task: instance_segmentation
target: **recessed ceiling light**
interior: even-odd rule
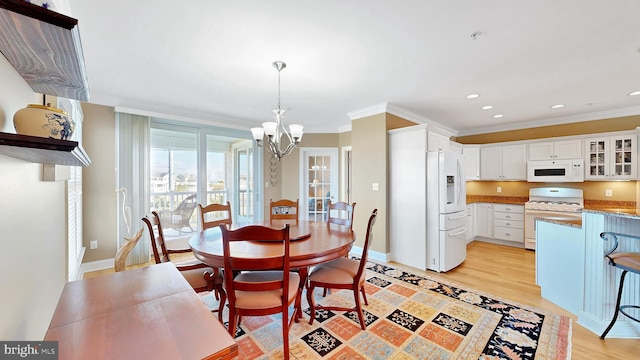
[[[494,114],[493,118],[501,118],[505,115],[499,114],[495,115]]]
[[[632,96],[640,95],[640,91],[635,91],[633,92],[632,92],[627,95]]]
[[[483,105],[482,110],[486,110],[493,109],[494,106],[490,105],[486,105],[488,106],[484,106]]]
[[[562,104],[558,104],[550,106],[551,109],[555,109],[564,107],[566,105]]]
[[[474,94],[467,95],[466,98],[469,99],[474,99],[479,97],[481,95],[477,94],[474,93]]]

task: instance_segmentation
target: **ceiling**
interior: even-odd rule
[[[503,0],[460,0],[456,1],[412,0],[395,1],[381,0],[245,0],[241,1],[185,0],[168,2],[136,1],[68,0],[71,15],[78,19],[92,103],[114,106],[120,109],[246,129],[272,119],[271,110],[277,106],[278,74],[272,63],[280,59],[288,65],[281,73],[281,105],[287,111],[286,124],[301,123],[309,133],[349,131],[353,113],[387,104],[420,122],[435,122],[459,135],[640,114],[640,96],[627,96],[640,88],[640,1],[554,0],[523,1]],[[472,93],[481,95],[476,99],[465,98]],[[560,103],[563,108],[549,108]],[[488,104],[495,108],[482,110]]]

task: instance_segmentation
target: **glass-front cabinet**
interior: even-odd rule
[[[612,179],[635,179],[637,175],[637,134],[588,139],[585,142],[585,151],[587,155],[586,163],[585,179],[595,180]]]

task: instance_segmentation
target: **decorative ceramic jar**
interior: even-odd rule
[[[75,123],[68,114],[64,111],[47,104],[47,106],[34,104],[29,104],[27,107],[17,111],[14,115],[13,121],[15,129],[18,134],[58,139],[63,140],[70,140],[75,128]]]

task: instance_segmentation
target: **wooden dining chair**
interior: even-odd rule
[[[288,336],[291,323],[297,317],[297,306],[289,320],[288,311],[289,307],[301,293],[299,286],[300,277],[298,273],[290,271],[289,260],[289,224],[282,229],[275,229],[268,227],[256,225],[247,226],[234,230],[227,229],[224,225],[220,226],[222,234],[224,258],[224,279],[229,302],[229,320],[228,331],[234,337],[240,316],[261,316],[282,313],[282,332],[284,348],[284,358],[289,360],[289,343]],[[257,258],[237,257],[230,251],[231,243],[239,241],[251,241],[274,242],[273,252]]]
[[[270,218],[270,223],[281,220],[288,221],[295,221],[296,225],[298,222],[298,215],[299,205],[298,207],[299,200],[294,201],[286,199],[282,199],[274,202],[274,201],[270,199],[270,206],[269,210]]]
[[[364,287],[368,249],[370,245],[372,234],[372,228],[375,223],[377,215],[377,209],[374,209],[369,219],[365,239],[362,255],[359,260],[341,257],[319,265],[314,268],[309,275],[308,280],[307,298],[310,309],[310,317],[309,324],[312,324],[315,318],[315,313],[317,309],[344,311],[356,311],[358,315],[359,320],[362,330],[366,330],[366,327],[360,301],[360,291],[366,305],[368,305]],[[323,306],[315,304],[313,293],[315,287],[320,287],[334,289],[349,289],[353,291],[355,304],[352,308],[332,306]]]
[[[338,202],[334,203],[330,202],[327,207],[327,224],[335,224],[349,227],[352,231],[354,211],[356,204],[355,202],[350,205],[345,202]],[[326,296],[330,289],[325,288],[323,292],[323,296]],[[348,257],[349,253],[344,256]]]
[[[230,202],[228,200],[225,204],[213,203],[203,207],[201,204],[197,204],[198,210],[198,216],[201,230],[216,227],[220,225],[225,225],[228,227],[232,225],[232,215]],[[213,276],[217,277],[220,272],[219,268],[215,267]],[[216,300],[220,299],[219,291],[216,290],[214,293]]]
[[[229,200],[225,203],[227,204],[213,203],[203,207],[201,204],[197,204],[199,217],[200,226],[201,230],[216,227],[224,223],[227,227],[232,225],[232,217],[231,206]]]
[[[352,229],[353,223],[354,210],[356,205],[356,203],[349,204],[345,202],[340,202],[332,203],[332,202],[328,204],[327,213],[327,222],[330,223],[346,226]]]
[[[218,318],[222,323],[222,313],[226,299],[226,294],[223,285],[223,279],[221,274],[208,265],[203,263],[194,257],[191,249],[168,249],[166,245],[159,215],[155,210],[151,214],[147,214],[142,220],[147,226],[149,233],[151,242],[151,246],[156,264],[168,262],[172,262],[196,292],[209,291],[216,291],[220,297],[220,304],[216,312],[218,312]],[[170,257],[173,255],[178,256],[181,254],[185,256],[174,260]]]

